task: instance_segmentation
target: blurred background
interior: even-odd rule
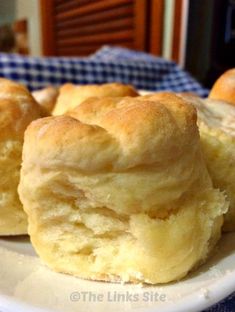
[[[235,66],[235,0],[0,0],[0,52],[37,56],[88,56],[104,45],[114,45],[147,52],[168,59],[173,60],[199,80],[206,87],[210,88],[216,78],[227,69]]]

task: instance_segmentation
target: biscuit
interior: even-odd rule
[[[39,105],[40,105],[41,109],[41,115],[43,116],[47,116],[51,115],[53,109],[55,105],[59,92],[58,88],[50,86],[45,88],[37,90],[32,92],[32,95]]]
[[[138,95],[138,93],[131,85],[127,85],[119,83],[109,83],[98,85],[87,85],[79,86],[69,83],[62,85],[59,91],[59,96],[53,111],[52,115],[61,115],[71,110],[81,103],[85,100],[91,97],[98,97],[102,98],[107,97],[118,97],[129,96],[134,97]]]
[[[214,186],[219,188],[225,191],[230,202],[229,209],[225,216],[225,222],[223,228],[224,231],[235,231],[235,107],[234,107],[226,102],[209,99],[201,99],[197,97],[187,96],[187,99],[198,109],[198,123],[200,131],[202,145],[208,169],[213,181]]]
[[[26,88],[9,80],[4,79],[0,79],[0,235],[8,235],[27,234],[27,218],[17,193],[17,189],[19,181],[20,169],[22,157],[22,151],[24,131],[30,122],[35,119],[40,117],[39,108],[37,104]]]
[[[224,73],[224,74],[220,76],[214,84],[210,92],[209,97],[211,99],[224,101],[235,106],[235,68],[232,69],[228,70]]]
[[[164,283],[180,279],[205,260],[220,236],[223,216],[227,209],[227,203],[224,195],[213,187],[201,153],[198,129],[196,123],[196,110],[182,99],[173,102],[167,99],[166,104],[156,100],[139,100],[131,97],[118,99],[108,98],[104,99],[94,98],[84,102],[71,112],[71,116],[57,116],[45,118],[32,122],[25,133],[25,137],[19,194],[29,219],[29,232],[33,246],[45,264],[54,270],[87,279],[120,282]]]

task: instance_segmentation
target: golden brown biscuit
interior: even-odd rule
[[[183,277],[193,268],[205,260],[208,254],[219,238],[223,218],[227,205],[224,195],[219,191],[213,188],[200,149],[198,129],[196,125],[196,110],[182,99],[174,101],[140,100],[134,98],[112,99],[97,99],[93,98],[82,103],[71,113],[74,117],[66,116],[49,117],[32,122],[26,131],[19,194],[29,218],[29,231],[32,243],[42,260],[52,269],[80,277],[94,280],[144,282],[152,284],[169,282]]]
[[[17,189],[19,181],[20,168],[22,157],[22,151],[24,131],[30,122],[35,119],[40,117],[39,112],[39,108],[37,104],[26,88],[9,80],[4,79],[0,79],[0,235],[8,235],[27,234],[27,218],[24,212],[17,193]]]
[[[78,86],[70,83],[66,83],[60,88],[58,100],[57,101],[52,114],[55,115],[61,115],[71,110],[81,103],[85,100],[91,97],[98,97],[102,98],[109,97],[118,97],[129,96],[133,97],[138,95],[137,91],[130,85],[127,85],[119,83],[109,83],[98,85],[90,85]]]
[[[230,204],[229,209],[225,216],[225,222],[223,228],[224,231],[235,231],[235,107],[234,107],[226,102],[209,99],[200,99],[199,97],[191,96],[186,96],[188,101],[189,101],[198,109],[198,123],[200,131],[202,146],[206,161],[214,186],[226,191]]]
[[[42,115],[43,116],[47,116],[51,115],[53,109],[55,105],[59,92],[58,88],[50,86],[48,87],[43,89],[37,90],[32,92],[32,95],[40,106],[41,107]]]
[[[235,105],[235,68],[228,70],[225,73],[219,77],[213,86],[209,95],[209,99],[220,100],[225,101],[233,105]]]

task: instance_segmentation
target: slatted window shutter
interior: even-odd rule
[[[148,19],[147,20],[148,0],[41,0],[42,29],[43,47],[43,55],[70,56],[85,56],[92,53],[104,44],[119,45],[130,48],[146,51],[147,47]]]

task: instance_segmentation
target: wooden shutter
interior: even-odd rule
[[[148,23],[147,16],[148,4],[148,0],[41,0],[42,31],[43,45],[43,55],[71,56],[84,56],[92,53],[104,44],[119,45],[135,49],[147,51],[147,41]]]
[[[149,12],[149,16],[150,22],[149,24],[148,51],[149,52],[155,55],[161,56],[162,54],[163,42],[163,33],[164,13],[164,4],[165,0],[152,0],[150,1]]]
[[[180,46],[182,38],[181,37],[182,16],[182,14],[183,0],[175,0],[174,20],[173,27],[173,34],[172,53],[172,58],[175,62],[179,62],[180,56]]]

